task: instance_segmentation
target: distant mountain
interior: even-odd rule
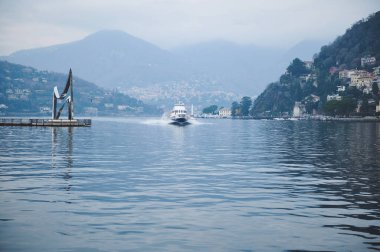
[[[224,41],[215,41],[174,49],[170,51],[161,49],[152,44],[121,31],[105,30],[93,34],[79,41],[48,47],[19,51],[1,58],[10,62],[31,66],[38,69],[59,72],[65,72],[71,67],[78,76],[105,88],[120,87],[127,91],[136,87],[143,88],[170,83],[198,83],[201,89],[217,91],[231,91],[237,93],[247,93],[253,96],[263,90],[268,82],[274,81],[294,57],[310,59],[310,49],[316,44],[312,41],[305,41],[288,51],[284,49],[254,46],[255,45],[240,45]]]
[[[71,67],[76,73],[80,77],[95,83],[103,87],[115,87],[142,86],[152,83],[169,80],[184,79],[184,70],[182,62],[170,53],[157,47],[154,45],[121,31],[109,30],[105,30],[93,34],[81,40],[65,44],[42,48],[27,50],[16,52],[7,57],[3,57],[6,61],[31,66],[43,70],[47,70],[59,72],[64,72]]]
[[[283,73],[287,66],[291,63],[294,58],[298,58],[307,61],[311,61],[314,55],[319,51],[322,46],[326,44],[326,41],[316,40],[305,40],[296,44],[287,50],[277,57],[276,61],[271,65],[269,67],[268,71],[272,71],[277,74],[273,77],[276,77],[267,81],[266,84],[277,80],[279,76]]]
[[[188,62],[193,68],[198,70],[198,73],[202,73],[211,77],[228,90],[240,93],[245,93],[254,94],[263,90],[268,83],[276,80],[290,62],[297,57],[306,60],[311,60],[315,52],[321,48],[323,41],[311,40],[305,40],[288,49],[258,46],[252,45],[240,45],[226,41],[212,41],[175,49],[171,51]]]
[[[33,68],[11,63],[4,61],[0,61],[0,114],[5,115],[34,114],[38,114],[50,116],[51,112],[53,90],[54,86],[58,86],[58,91],[62,91],[67,79],[68,75],[45,71],[39,71]],[[104,89],[82,79],[76,77],[74,72],[73,86],[74,92],[75,115],[93,115],[97,114],[102,115],[122,114],[143,115],[161,115],[162,111],[153,106],[145,104],[141,101],[124,94]]]
[[[194,68],[205,75],[207,75],[212,79],[217,81],[223,87],[228,90],[232,90],[235,92],[249,92],[253,94],[257,92],[264,87],[263,85],[272,79],[273,74],[268,67],[279,59],[284,51],[274,48],[267,48],[250,45],[240,45],[225,41],[210,41],[212,42],[203,43],[177,49],[172,52],[184,59]]]
[[[328,41],[316,40],[305,40],[296,44],[287,51],[282,57],[283,59],[287,59],[288,63],[295,58],[299,58],[303,60],[312,60],[314,55],[320,50],[322,46],[329,42]]]

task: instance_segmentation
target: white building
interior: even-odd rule
[[[343,70],[339,72],[339,79],[349,79],[363,77],[369,77],[372,75],[368,72],[363,70]]]
[[[295,104],[293,110],[293,117],[297,118],[302,117],[304,112],[305,108],[303,104],[300,103],[302,102],[295,102]]]
[[[51,113],[52,111],[50,107],[42,106],[44,107],[40,107],[40,113]]]
[[[305,67],[310,70],[313,68],[313,61],[304,61]]]
[[[345,86],[337,86],[337,92],[343,92],[347,89],[346,88]]]
[[[366,57],[361,58],[361,66],[363,67],[369,65],[374,65],[376,63],[376,59],[377,58],[368,56]]]
[[[331,101],[335,100],[340,101],[342,100],[342,96],[338,95],[339,94],[336,94],[332,95],[327,95],[327,101]]]
[[[84,112],[86,115],[90,115],[97,116],[98,110],[96,107],[86,107],[84,108]]]
[[[356,86],[356,87],[361,89],[362,88],[368,88],[372,86],[372,77],[358,77],[354,76],[356,77],[351,78],[351,81],[350,86]]]
[[[368,87],[366,87],[361,91],[365,94],[370,94],[372,92],[372,88]]]
[[[373,74],[379,76],[380,74],[380,66],[376,66],[378,67],[374,67],[373,70]]]
[[[231,110],[227,108],[223,108],[221,109],[220,109],[218,113],[219,115],[219,117],[224,118],[231,117]]]
[[[123,111],[127,110],[128,107],[129,109],[129,106],[125,105],[118,105],[117,108],[119,111]]]
[[[104,106],[106,109],[112,109],[114,106],[114,104],[112,103],[105,103]]]

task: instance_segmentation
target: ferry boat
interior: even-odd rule
[[[190,124],[189,121],[190,117],[187,113],[187,112],[186,108],[184,104],[180,102],[179,102],[175,104],[169,116],[170,121],[171,119],[171,124],[181,125],[185,125]]]

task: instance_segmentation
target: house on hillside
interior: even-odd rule
[[[340,85],[338,86],[337,87],[337,92],[344,92],[346,90],[346,86]]]
[[[355,86],[359,89],[367,88],[371,88],[372,86],[372,77],[356,77],[351,79],[351,83],[350,86]]]
[[[342,96],[341,96],[337,94],[332,94],[334,95],[327,95],[327,101],[331,101],[335,100],[340,101],[342,100]]]
[[[367,88],[371,88],[372,87],[373,77],[372,79],[372,74],[366,71],[362,70],[355,70],[355,72],[354,73],[350,75],[350,84],[348,84],[352,87],[355,87],[359,89]]]
[[[376,63],[376,59],[375,57],[367,56],[366,57],[362,57],[361,60],[361,67],[370,66],[375,65]]]
[[[337,73],[339,69],[337,67],[333,66],[334,67],[330,67],[329,71],[330,75],[332,75],[336,73],[336,71]]]
[[[313,61],[304,61],[305,67],[310,70],[312,70],[312,69],[314,65]]]
[[[376,66],[378,67],[374,67],[373,70],[373,75],[380,76],[380,66]]]
[[[339,72],[339,79],[350,79],[353,74],[355,74],[356,70],[347,70],[345,69]]]

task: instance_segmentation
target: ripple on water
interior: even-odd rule
[[[129,118],[96,118],[91,128],[68,129],[64,128],[3,127],[0,136],[0,217],[1,247],[7,250],[50,251],[121,251],[125,250],[200,251],[361,251],[380,248],[380,201],[380,159],[380,125],[376,123],[336,123],[297,121],[199,120],[186,127],[174,127],[159,119]]]

